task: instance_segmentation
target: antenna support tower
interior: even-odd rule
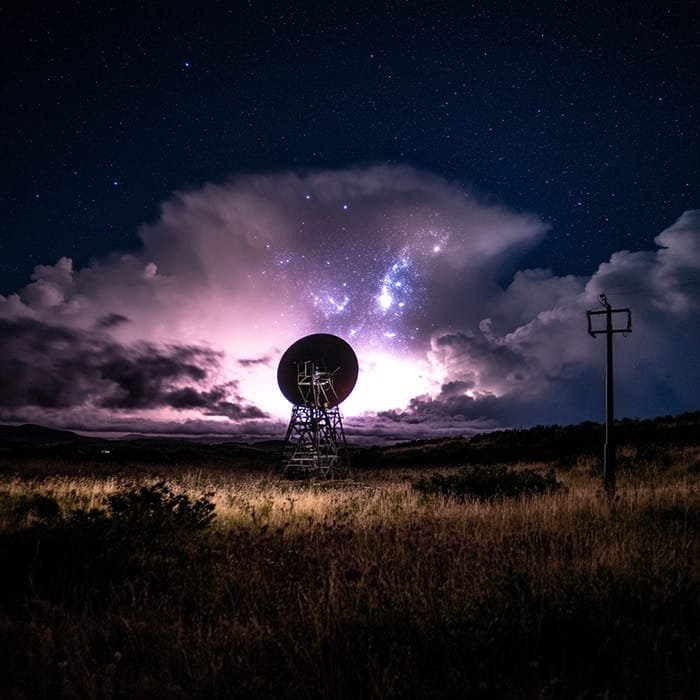
[[[352,349],[343,339],[327,334],[315,334],[298,340],[283,355],[278,368],[278,383],[283,394],[293,405],[291,417],[286,434],[280,462],[280,473],[290,478],[312,478],[329,479],[346,477],[350,466],[349,457],[339,404],[347,397],[354,387],[358,371],[357,360]]]

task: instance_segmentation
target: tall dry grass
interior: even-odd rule
[[[65,524],[74,509],[104,508],[104,496],[156,482],[159,477],[51,477],[28,481],[20,474],[0,479],[4,510],[5,549],[26,579],[4,594],[0,625],[6,697],[659,697],[695,697],[700,689],[697,660],[700,644],[700,473],[688,452],[678,453],[673,463],[634,469],[633,460],[621,471],[619,497],[609,502],[590,461],[558,475],[569,491],[520,501],[472,504],[422,496],[410,487],[416,471],[357,473],[353,482],[310,484],[218,471],[184,470],[167,482],[169,487],[194,499],[206,496],[216,505],[214,525],[172,545],[145,542],[134,533],[97,529],[87,538]],[[37,522],[30,509],[11,507],[32,493],[51,497],[64,513],[59,524]],[[88,549],[85,558],[74,552],[76,543]]]

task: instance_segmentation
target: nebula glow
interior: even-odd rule
[[[692,388],[700,378],[698,336],[686,330],[697,323],[700,223],[698,212],[688,212],[656,238],[657,251],[617,253],[590,278],[557,277],[545,270],[518,270],[518,257],[547,235],[548,228],[538,217],[479,199],[461,187],[430,174],[403,167],[374,168],[240,177],[230,182],[179,193],[163,205],[159,220],[140,229],[142,248],[74,270],[69,258],[36,269],[32,281],[16,294],[0,299],[1,372],[0,421],[28,421],[81,429],[227,433],[248,438],[278,436],[290,411],[275,382],[276,363],[287,346],[306,333],[331,332],[349,340],[359,357],[360,375],[355,392],[343,405],[349,436],[382,439],[469,432],[486,427],[599,418],[602,347],[585,334],[585,309],[596,307],[598,294],[604,290],[616,305],[633,307],[635,332],[626,342],[618,379],[629,387],[619,393],[622,415],[652,415],[697,407]]]

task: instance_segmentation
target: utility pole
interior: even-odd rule
[[[613,309],[607,299],[606,294],[600,294],[599,298],[604,310],[587,310],[588,332],[594,338],[600,334],[606,334],[606,416],[603,475],[604,487],[609,496],[614,496],[616,485],[616,446],[614,436],[614,394],[613,371],[613,333],[620,333],[626,334],[631,332],[631,312],[629,308],[619,309]],[[613,314],[624,314],[626,318],[626,324],[624,328],[615,328],[613,322]],[[597,329],[593,328],[593,317],[605,314],[605,329]]]

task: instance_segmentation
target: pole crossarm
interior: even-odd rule
[[[598,310],[590,310],[586,312],[588,320],[588,332],[593,338],[600,334],[615,333],[621,333],[626,334],[632,332],[632,323],[631,310],[628,308],[613,309],[609,308]],[[608,314],[613,318],[615,314],[624,314],[626,317],[624,327],[618,328],[611,328],[593,329],[593,317]]]

